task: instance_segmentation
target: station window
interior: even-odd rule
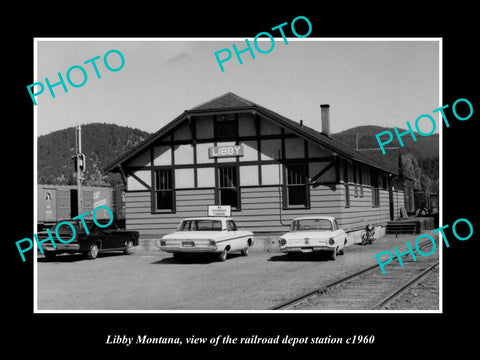
[[[353,174],[354,192],[354,197],[358,197],[359,193],[358,188],[358,165],[354,163],[353,166]]]
[[[232,209],[236,210],[240,210],[240,196],[238,184],[237,167],[235,166],[228,166],[220,167],[217,169],[218,173],[218,201],[220,205],[230,205]]]
[[[286,183],[284,187],[284,195],[285,203],[286,207],[308,207],[308,198],[307,189],[308,185],[305,166],[304,164],[294,164],[286,166]]]
[[[363,187],[363,167],[359,165],[357,168],[358,170],[358,179],[357,177],[359,184],[359,193],[360,197],[362,197],[364,196]]]
[[[155,189],[154,187],[155,194],[155,210],[159,211],[163,211],[167,210],[174,211],[173,181],[172,172],[171,168],[166,170],[159,170],[155,172]]]
[[[350,188],[348,183],[344,183],[345,189],[345,207],[350,207]]]
[[[384,190],[388,190],[388,180],[387,176],[383,175],[385,176],[382,176],[382,187]]]
[[[215,119],[215,137],[219,140],[232,139],[236,139],[238,136],[238,123],[235,117],[222,116],[222,117]]]
[[[376,170],[372,170],[371,172],[371,176],[372,196],[372,206],[375,207],[379,207],[380,205],[380,201],[379,182],[379,178],[378,173]]]
[[[350,197],[349,178],[349,171],[351,166],[347,161],[343,161],[344,169],[344,173],[343,171],[344,177],[345,195],[345,207],[350,207]]]

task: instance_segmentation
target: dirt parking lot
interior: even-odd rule
[[[43,257],[39,256],[37,264],[37,310],[265,310],[293,296],[317,286],[322,285],[376,263],[375,254],[384,250],[392,250],[393,245],[405,249],[405,241],[415,239],[411,234],[397,237],[386,236],[376,241],[373,245],[363,246],[354,245],[346,248],[345,254],[332,261],[324,257],[307,256],[292,260],[282,253],[251,252],[248,257],[235,254],[231,254],[226,262],[217,262],[214,257],[204,256],[196,256],[181,262],[174,260],[171,254],[155,251],[137,251],[134,255],[110,254],[102,254],[95,260],[87,260],[81,255],[59,255],[55,260],[47,262]]]

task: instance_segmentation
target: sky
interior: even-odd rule
[[[439,114],[431,112],[440,106],[440,45],[438,39],[367,39],[360,40],[309,38],[288,38],[288,44],[281,38],[275,38],[273,50],[266,54],[259,53],[253,45],[253,39],[249,37],[255,56],[254,60],[248,51],[241,54],[243,64],[239,63],[232,48],[234,43],[240,51],[245,48],[245,38],[172,39],[105,39],[83,38],[37,39],[36,68],[35,81],[45,83],[45,77],[53,84],[59,81],[57,72],[62,74],[68,89],[66,94],[61,86],[53,87],[56,97],[52,98],[46,86],[44,92],[37,97],[36,116],[37,136],[74,126],[97,122],[127,126],[152,133],[158,130],[186,110],[208,101],[225,93],[232,92],[298,122],[302,120],[308,126],[321,131],[320,104],[330,104],[331,133],[362,125],[373,125],[406,128],[406,120],[414,125],[415,119],[422,114],[430,114],[439,122]],[[75,88],[66,81],[66,72],[74,65],[81,65],[87,73],[87,80],[83,86]],[[104,64],[104,55],[113,48],[124,55],[124,67],[115,72],[109,71]],[[225,48],[231,49],[232,58],[223,64],[225,72],[221,71],[213,53]],[[120,67],[120,58],[112,52],[107,59],[110,67]],[[84,79],[78,68],[71,71],[72,82],[79,84]],[[100,55],[96,62],[101,78],[97,78],[92,65],[83,62]],[[272,46],[268,38],[260,38],[259,47],[265,51]],[[432,129],[421,126],[425,133]]]

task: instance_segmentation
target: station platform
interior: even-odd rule
[[[388,222],[386,228],[386,234],[419,234],[426,230],[435,229],[435,220],[433,216],[426,217],[415,217],[401,218]]]

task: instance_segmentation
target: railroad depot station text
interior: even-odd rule
[[[245,345],[266,345],[281,344],[291,346],[313,344],[347,344],[351,345],[358,344],[373,344],[375,341],[375,335],[355,335],[348,337],[336,337],[331,335],[325,336],[316,336],[294,337],[287,335],[278,335],[271,337],[262,337],[257,335],[253,335],[248,337],[234,337],[227,334],[215,336],[209,338],[205,337],[198,337],[194,335],[185,338],[153,337],[146,335],[137,335],[137,337],[129,337],[125,335],[108,335],[104,344],[111,345],[120,345],[129,346],[138,344],[142,345],[145,344],[149,345],[153,344],[200,345],[208,344],[214,347],[221,345],[234,345],[238,344]]]

